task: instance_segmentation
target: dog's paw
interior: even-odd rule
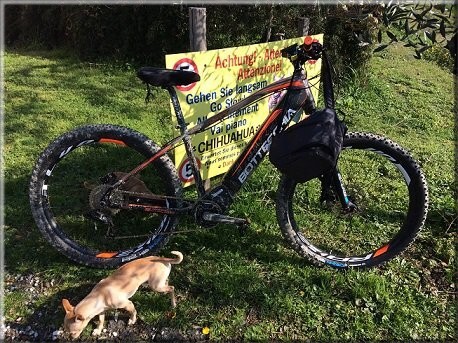
[[[134,318],[130,318],[128,321],[128,325],[134,325],[136,322],[137,318],[136,317]]]
[[[102,332],[102,330],[101,329],[97,329],[97,328],[93,330],[92,335],[93,336],[99,336]]]

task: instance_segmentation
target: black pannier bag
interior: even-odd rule
[[[283,173],[299,182],[304,182],[320,176],[335,167],[343,144],[343,138],[347,129],[345,125],[338,119],[334,110],[330,108],[324,108],[326,109],[313,112],[309,117],[290,127],[273,137],[272,143],[270,147],[269,156],[271,163]]]

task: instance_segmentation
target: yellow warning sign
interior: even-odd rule
[[[291,39],[267,43],[251,45],[200,52],[166,55],[166,68],[173,69],[194,71],[200,75],[201,81],[192,84],[177,87],[177,94],[186,120],[190,128],[217,113],[231,106],[260,89],[279,79],[292,75],[294,69],[291,63],[280,55],[282,49],[296,43],[301,45],[305,37]],[[266,118],[270,110],[275,104],[280,95],[277,93],[251,104],[232,115],[224,121],[211,127],[207,131],[194,135],[192,142],[202,177],[206,179],[226,172]],[[193,177],[183,144],[175,149],[175,164],[181,179],[186,186],[193,182]],[[321,69],[321,60],[307,62],[305,68],[309,79],[319,74]],[[318,96],[319,78],[315,78],[311,84],[316,86],[311,89],[316,100]],[[311,37],[323,44],[323,33]],[[176,118],[172,109],[172,120],[176,125]]]

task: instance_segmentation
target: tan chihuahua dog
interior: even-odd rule
[[[178,257],[176,258],[168,258],[151,256],[130,262],[122,266],[118,269],[110,276],[100,281],[84,299],[77,306],[72,306],[66,298],[61,301],[66,313],[64,320],[64,330],[69,332],[73,339],[78,338],[91,319],[99,314],[99,324],[92,334],[99,335],[102,331],[104,323],[104,312],[109,309],[126,309],[130,314],[130,318],[127,324],[131,325],[135,323],[137,313],[133,303],[129,300],[135,293],[141,284],[148,282],[150,288],[158,292],[170,293],[173,307],[177,306],[174,291],[174,287],[169,285],[167,280],[171,270],[171,264],[179,264],[183,259],[182,253],[177,251],[170,252]]]

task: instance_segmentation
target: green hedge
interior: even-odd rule
[[[164,54],[183,52],[189,50],[188,6],[172,5],[141,5],[131,6],[111,5],[85,6],[27,5],[8,5],[5,12],[6,28],[5,36],[7,47],[34,48],[67,48],[72,50],[83,60],[113,59],[138,64],[164,65]],[[281,5],[243,5],[222,6],[208,5],[207,10],[207,44],[209,49],[258,43],[266,40],[267,23],[272,22],[272,36],[279,32],[285,33],[285,39],[297,36],[297,17],[304,16],[311,18],[311,34],[324,32],[326,45],[332,56],[338,71],[342,73],[361,67],[370,57],[367,47],[361,47],[354,34],[369,33],[371,24],[355,18],[355,12],[343,6]]]

